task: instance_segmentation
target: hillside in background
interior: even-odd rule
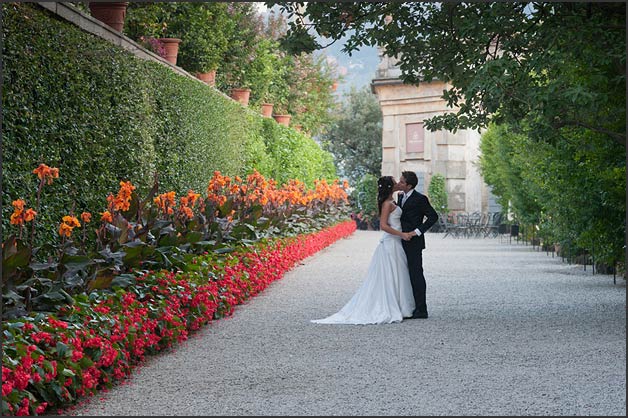
[[[345,39],[349,37],[351,33],[329,46],[315,53],[327,56],[327,61],[336,68],[342,77],[337,90],[338,96],[341,100],[343,96],[350,91],[352,86],[358,89],[368,85],[374,77],[379,61],[377,48],[366,46],[350,55],[342,51]],[[263,16],[267,16],[268,13],[280,13],[280,9],[277,5],[269,9],[262,3],[256,3],[258,9]],[[325,45],[331,43],[328,39],[317,37],[318,44]]]
[[[339,85],[337,92],[341,97],[350,90],[353,85],[357,90],[366,85],[369,85],[374,77],[379,61],[377,48],[364,46],[359,51],[355,51],[351,56],[342,51],[344,44],[344,38],[317,52],[327,56],[328,62],[334,63],[340,74],[343,78]],[[320,44],[325,45],[330,43],[323,39],[317,39]]]

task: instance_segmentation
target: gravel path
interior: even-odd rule
[[[219,320],[200,331],[173,351],[150,358],[129,381],[67,413],[74,415],[132,416],[137,415],[177,416],[244,415],[565,415],[626,415],[626,283],[621,276],[614,285],[612,275],[591,275],[591,269],[569,264],[526,245],[491,239],[456,239],[433,233],[428,234],[424,260],[430,318],[409,320],[397,324],[360,326],[311,324],[308,320],[327,316],[341,308],[359,285],[382,232],[358,231],[308,259],[247,303],[238,307],[232,317]]]

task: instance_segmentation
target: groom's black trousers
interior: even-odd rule
[[[413,294],[416,305],[415,313],[427,313],[426,298],[426,281],[424,275],[422,263],[422,249],[418,239],[414,239],[410,241],[401,241],[406,254]]]

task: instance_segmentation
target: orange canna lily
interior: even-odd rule
[[[28,222],[33,221],[35,217],[37,214],[37,212],[31,208],[30,208],[26,210],[24,214],[24,221]]]
[[[82,213],[80,216],[84,223],[88,223],[91,222],[91,213],[87,212],[82,212]]]
[[[62,222],[65,223],[72,228],[76,227],[80,227],[81,225],[77,218],[73,216],[65,216],[62,218]]]
[[[52,184],[53,179],[59,177],[59,169],[50,167],[42,163],[37,168],[33,170],[33,173],[37,174],[38,178],[43,181],[45,180],[49,185]]]
[[[63,237],[70,237],[72,233],[73,229],[71,226],[63,222],[62,222],[59,227],[59,235]]]
[[[25,205],[25,201],[22,199],[18,199],[14,201],[13,200],[12,204],[16,211],[17,210],[23,210]]]
[[[14,225],[21,225],[24,223],[24,219],[22,215],[22,211],[18,211],[16,210],[10,217],[10,223]]]
[[[113,222],[113,218],[110,212],[108,211],[104,211],[106,212],[101,213],[101,221],[111,223]]]

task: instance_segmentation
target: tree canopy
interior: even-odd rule
[[[485,181],[492,186],[503,207],[509,207],[517,222],[535,225],[549,242],[559,242],[587,250],[609,263],[626,258],[626,171],[626,3],[622,2],[302,2],[273,3],[279,5],[290,17],[290,29],[281,41],[286,49],[312,51],[347,37],[342,50],[350,54],[365,45],[381,47],[384,54],[396,60],[404,83],[417,85],[434,80],[446,82],[443,96],[451,110],[423,120],[428,130],[488,129],[482,137],[480,167]],[[320,43],[314,31],[324,38]]]
[[[335,122],[321,138],[322,146],[334,156],[336,166],[340,175],[346,176],[352,184],[356,184],[365,174],[372,174],[376,179],[380,176],[382,156],[381,148],[382,134],[382,114],[376,97],[366,87],[359,90],[352,88],[348,94],[346,99]]]
[[[576,252],[580,249],[588,249],[598,261],[603,261],[611,265],[624,257],[624,244],[626,207],[625,156],[618,152],[618,145],[595,133],[570,135],[569,141],[561,141],[554,144],[530,140],[527,136],[514,133],[508,125],[490,125],[482,137],[479,167],[486,182],[493,186],[493,192],[500,197],[499,202],[504,207],[509,206],[515,219],[520,223],[538,225],[538,234],[547,241],[561,243]]]
[[[508,122],[526,129],[528,135],[537,140],[553,141],[563,127],[601,133],[620,144],[625,144],[625,11],[626,3],[490,2],[438,3],[424,2],[266,2],[270,5],[278,4],[292,18],[289,31],[283,42],[286,48],[309,51],[325,47],[315,40],[312,29],[332,43],[348,35],[343,50],[350,53],[365,45],[378,45],[384,47],[386,55],[398,58],[403,82],[414,84],[439,79],[447,82],[449,86],[443,96],[456,111],[425,120],[426,129],[435,130],[480,129],[488,126],[489,122]]]

